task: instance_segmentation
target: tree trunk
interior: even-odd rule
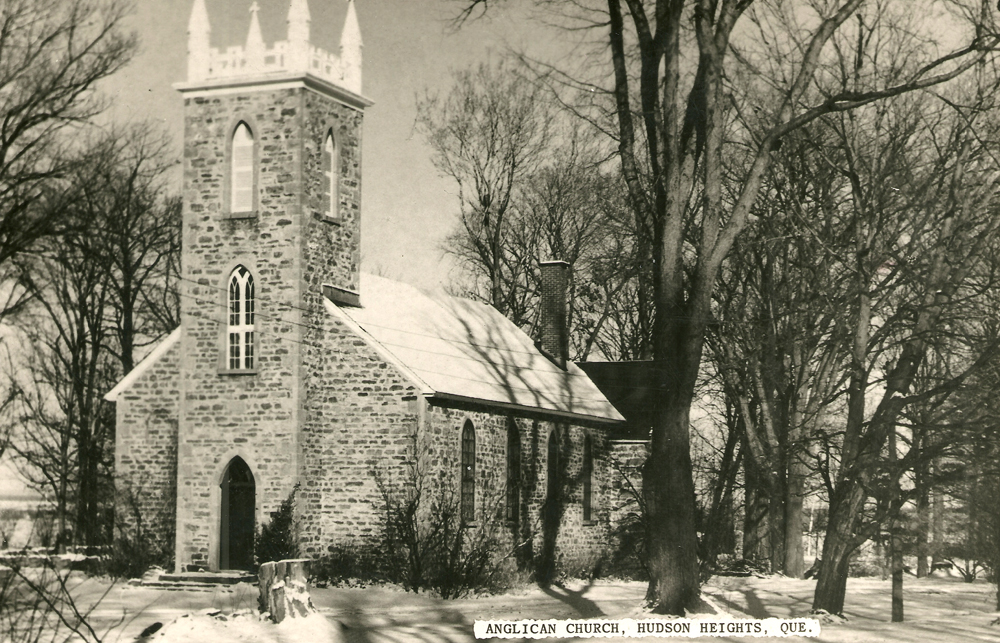
[[[892,519],[892,536],[890,540],[892,564],[892,605],[891,610],[892,614],[891,618],[892,622],[903,622],[904,618],[903,585],[903,566],[902,543],[898,533],[899,529],[896,519]]]
[[[699,589],[696,527],[696,507],[688,436],[689,404],[684,403],[678,394],[669,397],[658,411],[657,426],[653,432],[650,458],[643,470],[643,491],[646,504],[647,544],[650,578],[646,599],[657,613],[683,616],[686,608],[695,607],[699,601]]]
[[[941,546],[944,536],[944,501],[943,494],[937,490],[933,490],[931,494],[932,502],[931,543],[932,554],[931,559],[933,572],[933,566],[942,562],[941,553]]]
[[[822,560],[812,606],[813,610],[823,610],[832,614],[842,614],[844,605],[850,558],[858,546],[855,534],[859,525],[861,512],[865,497],[864,489],[845,480],[836,491],[831,499],[828,524],[823,547]]]
[[[796,452],[789,450],[789,465],[788,481],[786,487],[786,495],[784,523],[784,562],[783,571],[785,575],[794,578],[802,578],[805,572],[804,563],[803,540],[803,503],[805,474],[804,469],[804,464]]]
[[[890,513],[890,541],[891,555],[892,591],[891,622],[903,622],[904,618],[903,589],[903,564],[902,541],[900,534],[899,516],[902,506],[899,481],[899,477],[896,471],[897,454],[896,449],[896,428],[894,424],[890,429],[888,444],[888,459],[890,467],[891,482]]]
[[[743,461],[745,489],[743,532],[743,558],[750,561],[759,562],[767,560],[769,555],[768,546],[768,511],[767,494],[761,486],[760,474],[752,457],[745,457]],[[744,451],[748,448],[744,445]]]
[[[769,567],[772,572],[784,572],[786,527],[787,487],[780,478],[771,491],[768,506],[768,559]]]
[[[928,562],[928,545],[930,509],[928,463],[924,457],[920,457],[916,465],[914,481],[916,496],[916,515],[917,519],[916,532],[917,565],[916,572],[917,578],[927,577],[929,571]],[[914,447],[923,450],[924,446],[924,439],[921,432],[914,435]]]
[[[703,528],[704,536],[701,543],[701,557],[700,566],[702,579],[714,571],[717,558],[720,553],[732,551],[734,547],[733,494],[742,454],[736,451],[743,431],[737,424],[729,426],[729,432],[720,465],[718,476],[713,489],[711,506]]]

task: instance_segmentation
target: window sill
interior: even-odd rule
[[[463,529],[476,528],[480,525],[478,521],[470,521],[468,522],[462,522],[460,526]]]
[[[313,217],[315,220],[333,225],[340,226],[343,222],[341,217],[336,217],[313,211]]]
[[[259,215],[255,209],[250,211],[234,212],[229,212],[224,214],[223,218],[228,220],[251,219],[255,218]]]
[[[220,369],[218,374],[222,376],[250,376],[258,374],[258,369],[254,368],[252,369]]]
[[[583,520],[582,522],[582,526],[587,527],[591,527],[600,525],[600,521],[591,519],[592,520]]]

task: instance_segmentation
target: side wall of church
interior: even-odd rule
[[[116,415],[115,480],[118,499],[116,506],[116,524],[131,533],[141,521],[150,536],[167,540],[161,544],[168,550],[173,548],[172,536],[174,532],[177,473],[177,458],[178,418],[180,397],[179,344],[174,344],[116,399]]]
[[[559,423],[559,464],[561,508],[557,528],[548,530],[554,533],[556,548],[556,569],[572,573],[591,571],[596,563],[607,554],[610,511],[610,485],[614,476],[606,456],[607,433],[604,429]],[[461,435],[466,420],[472,420],[476,437],[476,520],[481,521],[491,518],[504,522],[506,502],[507,440],[508,414],[469,405],[452,405],[430,404],[428,416],[426,458],[447,484],[450,479],[457,501],[461,472]],[[543,513],[548,491],[548,439],[557,426],[555,422],[516,417],[521,447],[520,472],[521,510],[517,525],[518,542],[531,541],[531,552],[536,558],[542,554],[547,533]],[[587,434],[591,437],[593,453],[592,512],[591,520],[583,521],[583,457],[584,441]],[[498,532],[501,547],[513,548],[513,524]]]
[[[385,511],[380,486],[394,492],[410,473],[419,421],[418,393],[413,384],[342,321],[328,314],[324,322],[307,334],[306,361],[309,365],[304,406],[302,480],[298,506],[300,543],[303,555],[318,558],[342,548],[372,544],[380,535]]]

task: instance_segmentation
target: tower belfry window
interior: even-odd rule
[[[254,141],[253,136],[248,126],[242,122],[237,125],[232,140],[231,179],[231,212],[249,212],[253,210],[254,156]]]
[[[229,283],[228,338],[228,366],[230,370],[252,370],[255,365],[255,289],[253,277],[245,267],[239,265],[232,273]]]
[[[324,145],[322,157],[323,175],[323,203],[324,213],[327,217],[334,218],[338,216],[339,197],[338,190],[338,169],[339,165],[338,150],[331,130],[327,135]]]

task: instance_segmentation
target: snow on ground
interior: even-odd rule
[[[241,613],[233,615],[209,615],[201,614],[181,616],[161,629],[144,639],[154,643],[289,643],[297,642],[316,643],[338,643],[343,640],[338,624],[320,614],[313,614],[305,618],[288,618],[277,625],[256,614]]]
[[[472,622],[478,620],[613,618],[644,618],[651,615],[641,607],[645,589],[644,583],[602,580],[591,583],[576,581],[544,590],[532,586],[496,596],[478,596],[448,602],[423,594],[408,593],[389,587],[311,589],[313,601],[324,617],[275,626],[248,612],[256,603],[256,588],[240,584],[235,591],[170,591],[119,585],[108,591],[108,584],[90,579],[78,586],[81,604],[91,603],[104,592],[108,593],[90,616],[106,642],[131,641],[148,626],[159,621],[164,628],[148,639],[157,643],[202,642],[208,643],[305,641],[312,643],[338,640],[336,633],[319,629],[329,621],[340,624],[345,643],[399,643],[407,640],[428,643],[459,643],[472,641]],[[819,639],[786,638],[781,641],[812,640],[827,643],[955,643],[967,641],[1000,641],[1000,625],[990,625],[997,618],[995,586],[982,581],[969,584],[953,578],[916,579],[908,576],[904,585],[906,622],[890,624],[890,582],[877,579],[850,579],[843,624],[824,624]],[[815,581],[775,578],[714,578],[703,588],[709,602],[733,618],[808,617]],[[758,640],[724,636],[717,641]],[[226,620],[208,614],[219,610]]]

